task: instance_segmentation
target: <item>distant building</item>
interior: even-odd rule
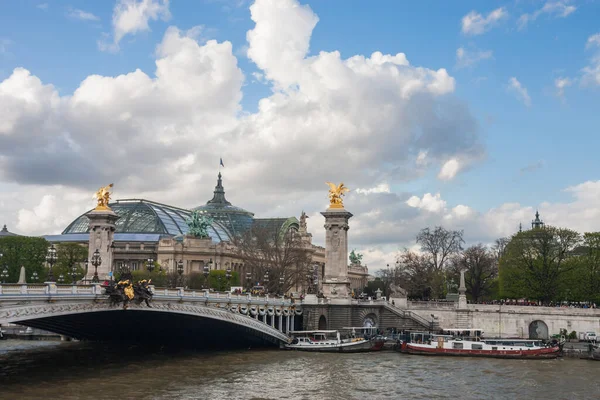
[[[221,174],[219,172],[212,199],[205,204],[189,210],[144,199],[121,199],[109,204],[110,208],[120,217],[116,222],[116,231],[114,237],[114,269],[126,266],[133,270],[143,269],[148,259],[156,260],[164,270],[175,272],[177,263],[181,260],[184,265],[184,273],[202,272],[206,264],[212,269],[224,270],[228,268],[239,273],[240,279],[244,280],[247,272],[253,273],[240,259],[232,240],[237,236],[242,234],[254,225],[269,226],[279,230],[283,233],[292,230],[299,233],[311,253],[313,265],[318,272],[318,282],[322,282],[325,259],[325,248],[312,244],[312,236],[296,217],[272,218],[254,218],[254,213],[233,205],[226,199]],[[76,242],[87,245],[89,238],[89,224],[86,212],[77,218],[59,235],[48,235],[44,236],[50,243]],[[187,236],[188,228],[186,221],[195,209],[213,220],[208,229],[210,241]],[[362,289],[366,286],[368,273],[366,265],[349,269],[349,277],[353,287]],[[300,282],[292,291],[301,291],[302,287]]]
[[[0,238],[12,236],[20,236],[16,234],[15,233],[9,232],[6,225],[3,225],[3,227],[0,231]]]
[[[539,213],[536,209],[535,219],[531,222],[532,229],[539,229],[544,227],[545,225],[543,221],[541,220],[540,219]]]

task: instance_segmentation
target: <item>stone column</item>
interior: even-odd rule
[[[460,279],[459,294],[458,309],[461,310],[467,309],[466,289],[465,280],[465,276],[464,278],[465,271],[461,269],[460,275]]]
[[[348,244],[347,235],[349,227],[348,220],[354,215],[342,208],[328,208],[326,211],[321,213],[325,218],[326,241],[325,252],[325,271],[322,284],[323,293],[327,298],[338,299],[350,299],[350,283],[348,277]]]
[[[91,279],[94,274],[94,266],[91,264],[92,256],[97,249],[99,251],[101,259],[101,264],[98,268],[98,275],[100,280],[108,279],[109,273],[112,269],[113,259],[113,249],[110,247],[114,239],[115,223],[120,217],[111,210],[94,210],[86,214],[89,220],[89,228],[88,273],[85,279]]]

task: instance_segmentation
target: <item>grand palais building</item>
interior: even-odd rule
[[[292,230],[300,234],[311,255],[312,264],[317,272],[320,283],[323,275],[325,259],[325,248],[312,244],[312,235],[306,231],[306,224],[299,221],[297,217],[275,218],[254,218],[254,213],[233,205],[226,199],[221,173],[219,173],[213,196],[206,204],[192,209],[181,208],[143,199],[126,199],[116,200],[108,205],[120,217],[116,222],[116,228],[113,245],[114,262],[113,270],[126,266],[133,270],[144,269],[148,259],[156,260],[164,271],[173,272],[177,270],[177,262],[183,261],[184,273],[203,272],[205,265],[212,269],[237,271],[242,280],[250,270],[246,268],[234,246],[233,239],[247,231],[256,224],[278,230],[282,233]],[[87,244],[89,240],[89,222],[86,212],[69,224],[60,235],[46,235],[44,239],[56,244],[68,242]],[[188,228],[186,221],[195,209],[213,220],[208,230],[211,240],[202,240],[186,235]],[[368,268],[363,265],[350,265],[348,273],[352,289],[360,290],[366,286],[368,279]],[[299,282],[295,290],[300,291],[303,283]]]

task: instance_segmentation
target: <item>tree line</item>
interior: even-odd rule
[[[425,300],[445,298],[447,294],[457,292],[461,269],[465,271],[465,282],[467,297],[474,302],[506,298],[535,300],[544,303],[568,301],[600,303],[600,232],[581,234],[573,230],[548,226],[518,232],[510,237],[497,239],[493,245],[477,244],[464,248],[463,231],[446,229],[438,226],[433,229],[427,228],[421,230],[415,237],[421,251],[405,249],[398,254],[395,265],[378,272],[379,283],[385,291],[393,284],[405,289],[409,298]]]

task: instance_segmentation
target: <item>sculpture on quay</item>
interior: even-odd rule
[[[363,255],[359,253],[355,252],[355,250],[352,250],[349,256],[349,257],[351,264],[356,265],[361,265],[361,262]]]
[[[108,205],[110,200],[110,191],[113,186],[112,182],[110,185],[102,187],[95,193],[95,197],[97,201],[97,205],[95,210],[102,211],[111,211]]]
[[[186,219],[186,223],[188,226],[188,235],[198,238],[209,238],[210,236],[208,233],[208,227],[212,224],[213,220],[199,212],[197,209],[191,212],[190,218]]]
[[[330,187],[328,196],[330,201],[330,208],[343,208],[343,201],[342,196],[344,196],[346,192],[350,192],[348,188],[344,186],[344,183],[340,183],[339,185],[335,185],[335,184],[330,182],[326,182]]]
[[[112,280],[106,287],[105,294],[109,296],[111,306],[112,305],[117,305],[123,302],[123,309],[128,309],[129,302],[133,301],[138,305],[142,303],[142,301],[149,307],[151,307],[150,302],[153,295],[150,286],[152,280],[141,280],[134,284],[132,279],[121,279],[116,283]]]

